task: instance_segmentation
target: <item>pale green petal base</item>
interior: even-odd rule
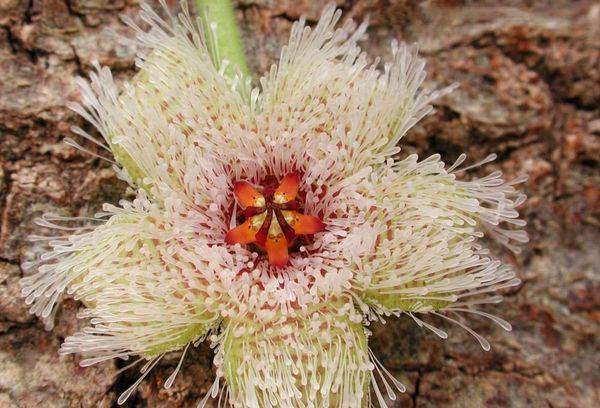
[[[154,357],[169,352],[179,350],[188,345],[188,344],[206,336],[210,329],[209,326],[201,324],[193,324],[183,331],[177,334],[177,338],[163,343],[158,344],[144,352],[144,356],[149,357]],[[169,335],[169,333],[165,333],[165,335]]]
[[[385,294],[373,290],[365,292],[364,299],[366,303],[378,306],[392,312],[409,312],[436,311],[441,310],[454,303],[450,301],[426,299],[408,299],[396,294]],[[436,297],[435,295],[430,297]]]
[[[231,400],[236,407],[258,406],[315,407],[368,407],[369,387],[372,366],[370,362],[366,334],[361,322],[355,323],[347,316],[337,316],[337,310],[324,310],[319,312],[265,325],[243,321],[228,322],[224,340],[217,359],[223,362],[217,362],[226,380]]]

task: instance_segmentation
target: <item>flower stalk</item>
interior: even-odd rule
[[[245,79],[251,76],[247,62],[238,24],[234,12],[233,6],[230,0],[196,0],[196,4],[197,10],[204,27],[206,39],[210,39],[207,44],[215,64],[219,69],[225,61],[229,64],[226,68],[224,72],[228,77],[235,77],[239,72]]]

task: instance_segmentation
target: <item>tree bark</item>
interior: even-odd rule
[[[524,284],[508,293],[505,303],[489,309],[513,323],[514,331],[508,334],[484,321],[473,321],[472,327],[492,341],[492,350],[485,353],[466,331],[450,326],[450,338],[443,341],[406,319],[390,318],[386,325],[373,325],[372,349],[409,390],[388,406],[393,407],[599,407],[599,293],[600,131],[600,6],[594,1],[533,2],[525,0],[497,2],[378,0],[336,0],[347,18],[361,20],[370,15],[369,38],[362,44],[371,56],[389,56],[392,38],[418,43],[428,62],[428,80],[433,84],[461,83],[459,89],[436,104],[436,111],[402,139],[403,154],[417,152],[422,157],[439,152],[448,163],[465,151],[473,163],[496,151],[500,159],[484,168],[486,172],[500,168],[509,178],[524,173],[530,176],[525,188],[529,197],[522,210],[532,239],[520,256],[513,256],[497,248],[503,260],[513,264]],[[18,296],[22,262],[33,259],[41,250],[25,237],[37,229],[32,219],[46,212],[70,215],[94,214],[104,202],[116,202],[126,190],[108,164],[63,144],[71,125],[90,127],[64,106],[80,97],[74,80],[88,74],[93,59],[112,68],[120,80],[133,76],[135,49],[118,44],[104,30],[109,27],[126,34],[129,30],[118,20],[121,13],[135,17],[140,4],[131,0],[0,0],[0,407],[107,407],[115,405],[117,397],[138,377],[134,370],[117,375],[117,361],[80,369],[78,357],[58,357],[59,343],[83,325],[75,317],[79,305],[68,298],[59,313],[55,330],[47,333]],[[316,1],[237,0],[237,11],[253,72],[265,72],[274,63],[295,19],[305,14],[310,22],[316,20],[322,5]],[[125,406],[135,407],[194,407],[213,381],[212,351],[204,344],[190,353],[172,389],[161,388],[177,363],[177,356],[168,357],[149,375]]]

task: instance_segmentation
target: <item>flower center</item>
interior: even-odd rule
[[[228,232],[225,238],[226,244],[254,244],[267,252],[269,261],[273,266],[280,267],[287,265],[289,258],[289,250],[298,236],[314,234],[323,230],[325,226],[319,217],[300,213],[301,205],[298,196],[300,178],[297,173],[288,173],[281,181],[276,189],[264,188],[262,193],[245,181],[238,181],[234,183],[234,194],[238,203],[242,208],[244,221],[239,225]]]

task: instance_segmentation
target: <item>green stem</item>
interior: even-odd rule
[[[213,57],[215,64],[219,69],[223,61],[227,60],[230,64],[225,71],[226,76],[234,77],[238,71],[246,77],[250,77],[250,71],[248,67],[239,28],[231,0],[196,0],[196,7],[205,28],[206,39],[214,39],[214,41],[207,40],[209,50]],[[211,31],[211,23],[216,23],[216,32]],[[237,65],[237,70],[233,67]]]

